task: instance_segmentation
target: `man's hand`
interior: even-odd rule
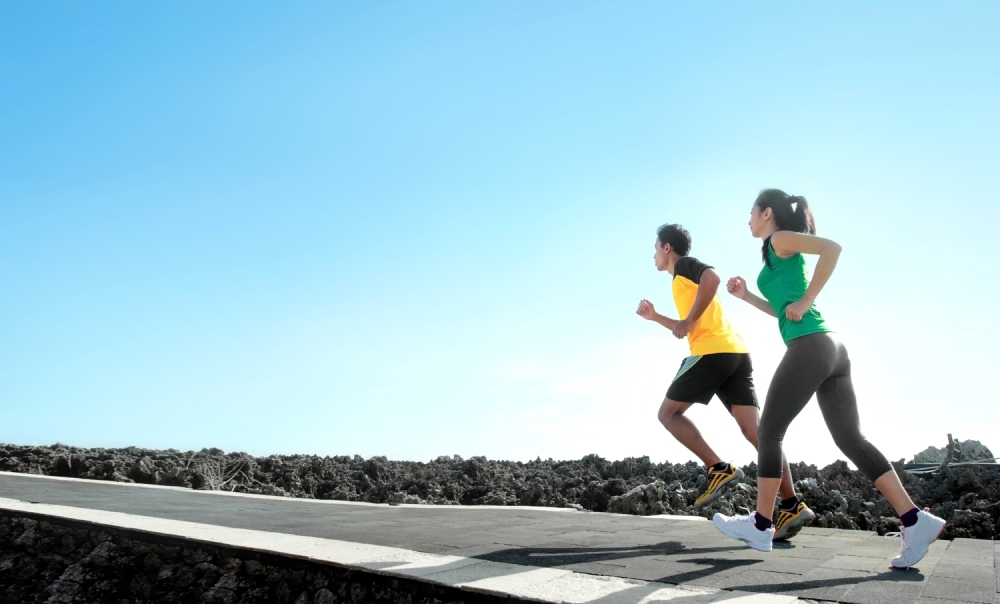
[[[812,301],[805,298],[788,305],[785,311],[786,317],[791,320],[797,322],[801,320],[803,315],[812,307],[813,303]]]
[[[737,276],[729,279],[727,283],[727,291],[734,296],[740,299],[744,299],[747,293],[746,282],[742,277]]]
[[[648,320],[654,320],[657,314],[653,304],[647,300],[643,299],[639,304],[636,313],[641,317]]]
[[[636,312],[639,316],[657,323],[668,329],[673,330],[677,322],[674,319],[666,317],[657,313],[652,303],[644,299],[640,301]]]
[[[692,327],[691,323],[686,319],[678,321],[671,330],[676,338],[681,339],[685,337],[691,329]]]

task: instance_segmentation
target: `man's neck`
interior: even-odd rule
[[[674,253],[670,253],[667,257],[668,259],[667,270],[672,276],[675,275],[675,270],[676,262],[682,257]]]

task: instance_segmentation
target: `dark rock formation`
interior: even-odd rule
[[[0,470],[39,474],[284,496],[394,504],[407,503],[447,505],[520,505],[579,508],[592,511],[637,514],[713,515],[716,511],[731,513],[756,508],[756,464],[743,467],[747,479],[708,508],[694,511],[691,504],[706,484],[705,468],[695,463],[653,463],[647,456],[611,462],[593,454],[574,461],[535,460],[527,463],[443,456],[427,463],[391,461],[383,457],[323,457],[302,455],[258,457],[208,448],[199,452],[159,451],[135,448],[115,449],[84,449],[64,446],[34,447],[0,445]],[[903,474],[901,461],[896,468],[915,502],[950,521],[942,537],[994,538],[1000,531],[1000,465],[947,467],[940,473],[917,475]],[[817,514],[815,526],[888,532],[898,530],[898,521],[892,509],[866,478],[840,461],[823,468],[800,463],[792,464],[797,490]]]
[[[983,444],[975,440],[955,440],[953,444],[953,456],[949,461],[954,463],[986,461],[995,464],[993,453]],[[948,447],[940,448],[931,446],[914,456],[912,463],[921,464],[939,464],[944,461],[948,453]]]
[[[506,599],[433,585],[273,556],[258,557],[252,552],[235,552],[204,547],[166,545],[143,539],[132,539],[91,529],[75,528],[23,518],[2,516],[0,520],[0,602],[35,603],[107,602],[141,604],[159,602],[227,604],[354,604],[408,602],[412,604],[501,604]]]

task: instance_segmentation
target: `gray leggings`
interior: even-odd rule
[[[758,429],[759,450],[758,476],[762,478],[780,478],[782,474],[782,441],[789,426],[815,393],[825,421],[836,445],[872,481],[891,469],[889,462],[861,433],[856,399],[850,376],[850,362],[845,346],[830,333],[816,333],[791,340],[770,384]]]

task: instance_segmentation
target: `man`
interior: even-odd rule
[[[639,303],[637,315],[665,326],[679,339],[687,337],[691,355],[683,361],[659,409],[658,418],[665,428],[708,467],[708,482],[705,492],[698,497],[694,505],[699,508],[716,501],[724,491],[743,478],[742,470],[723,461],[706,442],[695,425],[684,413],[695,403],[707,404],[714,396],[718,397],[736,421],[746,439],[756,448],[759,408],[752,378],[752,365],[748,349],[727,319],[716,293],[721,280],[711,267],[690,256],[691,234],[677,223],[660,226],[657,235],[654,258],[657,269],[673,275],[672,292],[680,318],[676,320],[660,315],[647,299]],[[816,516],[795,494],[787,461],[783,459],[783,472],[779,491],[781,499],[774,540],[788,539]]]

